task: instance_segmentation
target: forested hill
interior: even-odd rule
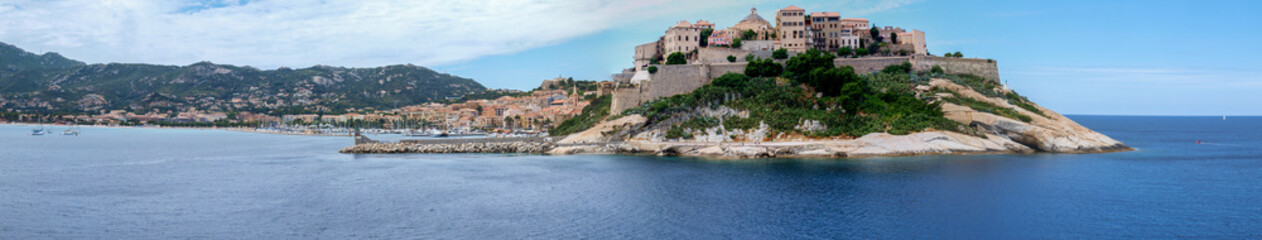
[[[372,68],[352,68],[321,66],[298,69],[261,70],[248,66],[242,67],[201,62],[186,66],[139,64],[87,64],[62,57],[56,53],[34,54],[11,45],[0,43],[0,110],[10,111],[73,112],[108,110],[128,110],[140,112],[175,110],[245,111],[265,113],[332,112],[369,107],[382,109],[421,103],[486,90],[484,86],[471,79],[436,72],[428,68],[411,65],[396,65]]]

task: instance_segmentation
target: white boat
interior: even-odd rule
[[[79,134],[79,130],[76,128],[68,128],[62,132],[62,135],[64,135],[71,136],[69,135],[78,136]]]

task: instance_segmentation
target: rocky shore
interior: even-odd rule
[[[377,153],[520,153],[543,154],[554,148],[552,144],[547,142],[533,141],[518,141],[514,142],[483,142],[426,144],[424,143],[373,143],[359,144],[339,150],[340,153],[368,154]]]

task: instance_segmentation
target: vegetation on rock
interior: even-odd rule
[[[554,128],[549,131],[549,135],[558,136],[567,135],[588,129],[606,118],[610,113],[610,108],[612,100],[611,95],[604,95],[593,100],[590,105],[584,107],[581,113],[571,118],[564,121]]]

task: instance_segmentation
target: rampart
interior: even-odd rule
[[[656,99],[691,92],[708,83],[714,78],[730,72],[743,73],[746,63],[742,60],[734,63],[710,63],[679,65],[658,65],[658,72],[650,75],[650,80],[634,84],[624,81],[616,81],[617,85],[613,91],[613,98],[611,104],[611,110],[613,114],[619,114],[626,110]],[[865,73],[880,71],[887,66],[911,62],[914,71],[930,71],[933,66],[940,66],[945,72],[955,74],[973,74],[994,81],[999,81],[997,62],[985,59],[951,58],[915,55],[917,56],[883,57],[853,58],[839,58],[833,61],[838,66],[850,66],[855,68],[856,72]],[[784,61],[777,61],[783,65]]]

